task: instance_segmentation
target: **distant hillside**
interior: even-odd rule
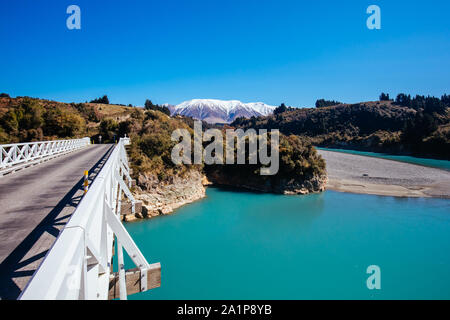
[[[53,101],[27,97],[20,97],[14,98],[4,97],[0,97],[0,144],[10,143],[48,140],[60,138],[94,137],[101,133],[108,140],[113,133],[108,132],[108,124],[110,125],[128,119],[131,113],[135,108],[117,105],[92,103],[64,103]]]
[[[450,113],[448,105],[436,98],[425,98],[423,104],[416,102],[404,106],[392,101],[382,101],[366,102],[355,104],[340,104],[332,106],[323,106],[316,108],[289,109],[280,113],[275,110],[274,115],[249,119],[238,118],[231,125],[235,127],[248,128],[277,128],[286,135],[293,134],[307,137],[315,145],[326,147],[338,147],[379,152],[404,153],[450,159]]]
[[[274,106],[270,106],[261,102],[253,103],[245,103],[235,100],[226,101],[211,99],[194,99],[189,101],[186,101],[176,106],[167,106],[173,115],[180,115],[195,118],[193,119],[203,120],[209,123],[230,123],[239,117],[250,118],[254,116],[265,116],[271,114],[275,108]]]

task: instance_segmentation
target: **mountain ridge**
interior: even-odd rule
[[[238,100],[199,99],[192,99],[183,102],[175,106],[171,105],[165,104],[171,112],[171,115],[179,115],[191,117],[195,119],[202,120],[211,123],[231,123],[237,118],[242,117],[247,118],[271,115],[276,107],[260,102],[256,102],[244,103]]]

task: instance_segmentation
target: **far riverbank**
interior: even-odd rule
[[[427,197],[450,198],[450,173],[449,171],[408,163],[379,158],[325,150],[321,149],[318,151],[326,161],[328,177],[327,189],[344,192],[403,197]]]

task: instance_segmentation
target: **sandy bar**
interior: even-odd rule
[[[407,197],[427,197],[450,198],[450,171],[401,162],[378,158],[349,154],[331,151],[317,150],[325,160],[327,165],[328,178],[327,189],[338,191],[388,196]]]

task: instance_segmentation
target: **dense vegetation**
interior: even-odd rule
[[[340,104],[342,103],[337,101],[332,100],[318,99],[315,104],[315,107],[318,108],[326,107]]]
[[[157,176],[160,181],[169,181],[173,175],[183,175],[190,170],[202,171],[202,165],[186,165],[184,164],[176,165],[172,162],[171,155],[171,151],[177,142],[171,140],[171,135],[174,130],[179,129],[188,129],[193,134],[192,129],[181,119],[173,119],[161,112],[153,110],[134,109],[129,120],[119,123],[118,133],[122,136],[126,134],[131,137],[130,156],[132,160],[132,166],[136,172],[146,172],[151,173]]]
[[[279,170],[277,174],[273,175],[260,175],[261,164],[249,164],[244,165],[234,164],[223,165],[217,164],[205,166],[205,170],[209,178],[216,183],[235,186],[240,186],[256,190],[280,193],[297,189],[305,188],[311,191],[319,191],[326,176],[325,166],[325,162],[317,152],[310,142],[293,135],[285,136],[281,134],[279,148]],[[248,155],[245,161],[248,163]],[[270,141],[268,141],[269,148],[270,150]]]
[[[56,105],[50,108],[46,108],[35,99],[27,98],[23,98],[19,104],[8,109],[0,118],[0,143],[32,141],[36,141],[46,139],[57,138],[78,137],[86,135],[86,121],[78,111],[75,106],[65,107],[60,105]]]
[[[418,95],[413,98],[409,95],[399,94],[394,101],[389,100],[389,95],[383,93],[380,97],[383,101],[352,104],[341,104],[325,107],[295,109],[265,117],[247,119],[239,118],[230,125],[243,128],[279,128],[281,132],[287,135],[293,134],[305,137],[315,145],[327,147],[340,147],[382,152],[402,153],[450,159],[450,107],[449,96],[445,95],[440,98],[420,96]]]
[[[126,134],[131,137],[132,143],[130,150],[132,165],[138,172],[150,172],[158,176],[159,181],[168,181],[175,175],[182,175],[191,170],[201,171],[210,176],[220,174],[226,176],[228,180],[241,185],[251,182],[254,186],[270,184],[272,186],[271,191],[281,191],[284,180],[304,181],[325,174],[325,164],[311,144],[295,136],[280,136],[280,170],[276,176],[261,176],[259,170],[262,165],[188,165],[184,164],[176,165],[171,161],[171,150],[177,142],[171,141],[171,135],[174,130],[183,128],[188,130],[193,138],[193,119],[183,117],[171,118],[161,112],[152,110],[134,110],[129,119],[119,124],[121,134]],[[203,126],[204,131],[209,126]],[[205,146],[209,143],[205,142]]]

